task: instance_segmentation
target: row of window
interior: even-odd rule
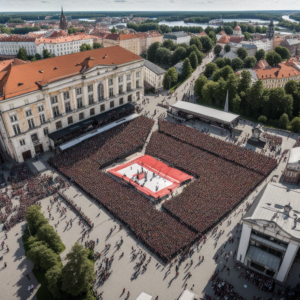
[[[38,141],[38,135],[35,133],[36,134],[32,134],[31,137],[32,142],[34,142]],[[44,128],[43,130],[44,136],[48,136],[49,133],[48,128]],[[19,140],[20,145],[23,146],[26,144],[25,139],[20,139],[22,140]]]

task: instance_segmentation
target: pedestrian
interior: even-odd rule
[[[29,274],[25,275],[27,276],[28,280],[30,280],[30,278]]]

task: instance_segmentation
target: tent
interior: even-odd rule
[[[187,290],[185,290],[182,294],[180,298],[178,299],[181,300],[195,300],[193,299],[198,298],[198,296],[191,292]]]
[[[152,298],[153,297],[149,295],[143,292],[142,292],[136,300],[151,300]]]

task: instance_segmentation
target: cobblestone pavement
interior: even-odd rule
[[[78,225],[78,219],[73,211],[68,208],[66,216],[60,217],[55,204],[51,210],[50,224],[55,227],[67,249],[61,255],[64,264],[65,256],[76,240],[83,244],[87,240],[99,241],[94,250],[102,253],[102,258],[95,263],[95,272],[99,267],[103,258],[114,256],[110,275],[103,285],[96,285],[98,292],[103,292],[103,299],[108,300],[125,299],[128,291],[130,291],[130,299],[136,299],[140,293],[145,292],[153,296],[153,300],[158,295],[160,300],[169,300],[178,299],[186,284],[189,291],[194,284],[193,292],[200,296],[205,292],[214,297],[209,280],[216,269],[222,270],[225,264],[232,270],[228,273],[225,269],[219,276],[235,286],[235,291],[248,300],[252,300],[254,295],[266,298],[272,296],[260,290],[240,276],[242,269],[234,269],[235,262],[232,255],[237,250],[241,228],[236,226],[241,220],[242,212],[238,213],[241,208],[245,209],[245,202],[252,203],[254,198],[266,182],[256,190],[224,221],[218,226],[218,230],[225,230],[224,234],[219,238],[215,247],[216,235],[208,234],[208,239],[201,249],[194,248],[194,254],[183,262],[179,269],[179,276],[175,278],[175,267],[170,264],[164,264],[133,237],[128,229],[119,230],[120,223],[115,219],[97,203],[90,199],[80,190],[72,186],[64,193],[73,200],[92,221],[95,225],[93,231],[82,241],[81,237],[83,228]],[[31,271],[33,266],[31,262],[25,258],[21,237],[26,222],[22,222],[9,231],[7,243],[11,250],[7,253],[0,252],[5,257],[0,263],[0,276],[1,288],[0,299],[30,299],[34,296],[27,289],[29,282],[38,288],[38,284]],[[152,116],[156,120],[161,114],[166,113],[166,109],[156,106],[167,96],[163,94],[158,97],[148,95],[149,102],[143,108],[142,114],[149,111],[148,116]],[[142,250],[151,260],[146,271],[133,278],[136,264],[140,258],[132,259],[132,247],[137,251]],[[200,130],[209,129],[210,134],[224,140],[230,141],[228,134],[222,135],[220,129],[197,121],[190,121],[185,124],[195,127]],[[288,283],[293,287],[299,280],[299,262],[295,262],[288,278]],[[282,151],[291,148],[295,142],[297,136],[295,135],[288,139],[286,133],[282,134],[278,133],[283,137]],[[251,134],[251,122],[241,122],[239,128],[243,130],[240,140],[247,134]],[[221,249],[231,254],[227,263],[222,256],[217,262],[213,259]],[[280,176],[286,164],[282,162],[265,181],[269,182],[273,175]],[[47,198],[41,201],[42,210],[47,218],[49,216],[47,211],[51,201]],[[188,88],[179,87],[177,94],[178,100]],[[234,243],[228,244],[224,249],[225,244],[231,236],[235,237]],[[74,221],[72,227],[65,228],[67,223],[72,217]],[[104,255],[105,244],[111,244],[110,250]],[[121,241],[122,237],[123,243],[119,250],[115,247],[116,243]],[[40,160],[46,161],[51,153],[46,153]],[[166,99],[170,104],[176,102],[176,98]],[[186,281],[185,276],[189,271],[193,275]],[[133,159],[138,153],[126,158],[126,161]],[[108,236],[110,229],[116,227],[111,236]],[[204,261],[199,264],[199,256],[204,256]],[[4,240],[4,232],[0,232],[0,240]],[[5,261],[8,265],[6,269],[1,268]],[[269,132],[277,134],[278,130],[268,130]],[[157,131],[157,121],[152,129]],[[227,226],[227,220],[232,220],[231,225]],[[290,184],[290,189],[299,187]],[[26,278],[26,274],[30,274],[30,281]],[[66,206],[65,201],[61,199],[62,205]],[[123,287],[126,292],[122,295]],[[161,209],[159,204],[156,209]],[[186,267],[192,260],[192,264]],[[168,116],[168,120],[173,121]],[[124,256],[120,256],[124,251]]]

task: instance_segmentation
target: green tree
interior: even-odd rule
[[[232,110],[233,108],[233,100],[237,98],[236,97],[238,94],[239,80],[240,80],[238,75],[235,75],[234,73],[230,73],[232,74],[229,74],[226,84],[226,89],[228,90],[229,94],[229,106]]]
[[[48,222],[48,221],[41,212],[41,207],[38,205],[32,205],[27,209],[25,218],[29,226],[30,231],[32,235],[35,235],[37,232],[40,226],[42,226],[49,223]]]
[[[36,60],[41,60],[42,58],[42,56],[38,53],[36,53],[35,56]]]
[[[216,59],[215,62],[215,63],[218,67],[219,68],[223,68],[225,66],[225,62],[223,58],[220,57]]]
[[[237,93],[234,98],[232,100],[232,108],[234,113],[239,113],[240,111],[241,99],[239,95]]]
[[[37,233],[36,236],[40,241],[44,241],[48,244],[51,249],[57,253],[60,253],[62,250],[62,242],[60,237],[54,229],[50,224],[46,224],[39,228]]]
[[[182,71],[181,77],[184,79],[188,78],[192,73],[193,71],[193,69],[190,62],[189,58],[185,58],[183,62]]]
[[[37,61],[35,57],[34,56],[31,60],[31,62]]]
[[[191,65],[194,70],[196,70],[198,66],[198,60],[197,56],[195,52],[192,52],[189,56],[189,58]]]
[[[255,27],[251,25],[249,25],[248,28],[248,32],[251,33],[255,33]]]
[[[284,47],[279,46],[275,47],[274,51],[280,55],[283,60],[289,60],[290,56],[290,54],[289,50],[285,47]]]
[[[197,96],[201,96],[203,86],[208,82],[207,76],[206,78],[202,73],[195,81],[194,88],[195,93]]]
[[[287,114],[285,113],[283,113],[280,118],[279,120],[279,124],[281,128],[286,129],[287,129],[287,127],[289,123],[289,118]]]
[[[205,70],[203,74],[208,78],[217,70],[218,70],[218,66],[214,63],[213,62],[209,63],[206,66]]]
[[[244,32],[244,37],[247,42],[251,37],[250,33],[246,32]]]
[[[244,92],[246,94],[251,86],[251,75],[249,71],[243,70],[241,73],[238,88],[239,93]]]
[[[236,58],[232,59],[232,69],[235,71],[243,68],[244,67],[244,63],[243,60],[242,60],[239,58]]]
[[[54,57],[54,54],[50,53],[48,49],[44,49],[43,52],[43,58],[45,59]]]
[[[80,52],[87,51],[88,50],[92,50],[92,46],[88,44],[84,43],[80,45]]]
[[[224,59],[225,65],[232,66],[232,62],[231,59],[227,58],[226,56]]]
[[[224,30],[227,35],[232,35],[233,33],[233,28],[229,26],[224,26]]]
[[[257,61],[255,57],[251,56],[247,57],[246,58],[244,61],[246,69],[247,68],[252,68],[256,65]]]
[[[217,44],[214,49],[214,53],[216,56],[220,56],[219,55],[222,50],[222,46],[218,44]]]
[[[264,59],[265,59],[265,51],[262,49],[261,49],[257,51],[255,55],[255,57],[257,60],[258,61]]]
[[[282,113],[287,113],[290,117],[292,116],[293,108],[293,97],[290,95],[286,94],[284,89],[280,87],[276,87],[278,88],[273,88],[269,90],[269,96],[270,104],[271,104],[269,108],[270,114],[270,118],[276,120],[274,119],[279,119]]]
[[[245,60],[245,59],[248,55],[248,53],[246,49],[242,47],[239,47],[237,50],[237,54],[240,59]]]
[[[258,117],[258,122],[261,123],[265,124],[267,121],[267,117],[262,115]]]
[[[200,39],[204,51],[209,52],[213,47],[213,43],[209,36],[201,36]]]
[[[248,116],[254,115],[252,116],[256,117],[260,115],[259,114],[264,104],[264,95],[265,97],[264,90],[264,86],[262,80],[258,79],[260,80],[255,81],[251,87],[248,94],[247,101],[247,107],[246,111]]]
[[[113,26],[110,31],[112,32],[110,33],[117,33],[117,29]]]
[[[27,52],[25,48],[23,47],[21,47],[18,52],[17,54],[17,58],[22,60],[25,61],[27,60]]]
[[[94,267],[92,262],[88,260],[87,255],[87,251],[83,247],[83,246],[76,242],[69,253],[66,256],[67,261],[68,261],[62,270],[62,290],[73,296],[76,296],[88,290],[89,287],[94,279]]]
[[[148,49],[147,52],[147,59],[152,62],[154,63],[156,58],[156,53],[157,49],[161,46],[161,43],[160,42],[156,42],[152,44],[151,44]]]
[[[202,98],[207,104],[211,104],[215,103],[215,94],[218,88],[218,82],[210,81],[208,81],[203,87],[201,93],[202,94]]]
[[[293,119],[290,124],[290,129],[295,132],[297,133],[300,132],[300,117],[297,117],[293,118]]]
[[[216,35],[214,31],[210,31],[208,35],[209,36],[213,43],[214,44],[216,44],[217,40]]]
[[[231,48],[230,44],[228,43],[227,43],[224,48],[224,49],[226,53],[230,52]]]
[[[182,60],[186,57],[186,53],[187,53],[186,49],[182,47],[178,47],[173,53],[173,55],[171,57],[172,64],[175,64]]]
[[[278,64],[282,62],[282,59],[280,55],[274,51],[271,51],[266,54],[266,60],[270,66],[274,66],[273,67],[278,65]]]
[[[198,60],[198,65],[201,64],[204,56],[202,52],[200,52],[196,46],[197,45],[192,45],[187,49],[186,53],[188,57],[192,52],[195,52],[196,55]]]
[[[175,68],[173,67],[169,69],[168,70],[165,74],[163,80],[163,85],[165,89],[169,89],[170,87],[170,76],[171,78],[171,86],[172,86],[177,83],[178,79],[178,74]]]
[[[230,66],[226,66],[222,68],[217,70],[213,73],[212,78],[213,81],[217,81],[221,78],[222,78],[226,81],[227,80],[229,75],[234,73],[231,67]]]
[[[195,37],[192,37],[190,40],[190,46],[194,45],[199,49],[197,50],[202,51],[203,49],[202,43],[201,43],[199,38]]]
[[[292,95],[293,99],[293,115],[297,117],[300,111],[300,86],[298,82],[294,80],[289,80],[285,85],[284,90],[285,88],[286,93]]]
[[[50,291],[54,298],[58,299],[61,298],[61,293],[60,288],[61,290],[62,274],[62,267],[59,265],[55,265],[46,272],[45,277],[47,285],[48,290]]]
[[[159,47],[156,52],[155,59],[156,62],[158,63],[165,64],[169,64],[169,63],[171,56],[171,51],[168,49],[163,47]]]
[[[102,44],[98,42],[94,42],[93,45],[93,49],[97,49],[102,48]]]
[[[163,47],[169,49],[169,50],[173,50],[175,49],[175,45],[173,41],[174,40],[168,39],[164,41],[162,45]]]
[[[262,31],[260,26],[256,26],[255,29],[256,33],[261,33],[261,31]]]

